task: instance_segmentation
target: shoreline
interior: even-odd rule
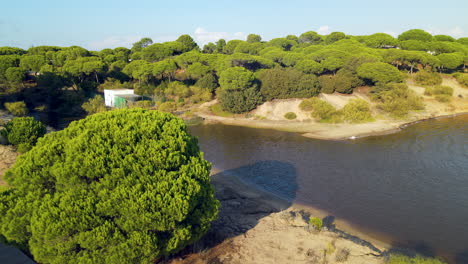
[[[355,139],[373,136],[387,135],[396,133],[409,126],[422,122],[436,119],[447,118],[468,114],[468,111],[459,111],[461,112],[447,113],[437,115],[429,114],[412,116],[410,120],[395,120],[381,119],[374,122],[359,124],[347,124],[349,123],[336,124],[320,123],[312,121],[294,121],[272,120],[257,120],[245,118],[234,118],[222,117],[211,114],[200,112],[196,114],[204,119],[203,124],[220,124],[255,128],[270,129],[288,132],[298,133],[305,137],[323,140],[344,140]]]
[[[324,218],[328,216],[333,216],[329,212],[312,206],[298,203],[293,200],[290,200],[268,191],[254,184],[246,182],[236,175],[227,175],[221,170],[213,166],[211,173],[211,178],[215,185],[222,185],[223,187],[227,187],[242,195],[255,199],[259,203],[267,204],[279,211],[291,210],[296,211],[303,211],[317,217]],[[350,240],[356,243],[366,244],[370,248],[376,251],[385,252],[392,248],[391,241],[386,241],[389,239],[382,239],[385,234],[377,234],[377,232],[367,231],[343,219],[335,218],[333,222],[333,229],[328,230],[334,232],[342,236],[343,239]]]

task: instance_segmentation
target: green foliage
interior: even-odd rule
[[[221,105],[221,104],[217,103],[219,104],[215,104],[211,106],[210,107],[210,111],[214,114],[218,116],[225,117],[232,117],[233,115],[234,114],[224,111]]]
[[[15,102],[5,103],[4,105],[7,110],[8,111],[15,116],[24,116],[28,114],[28,109],[24,101],[19,101]]]
[[[214,75],[212,74],[206,74],[206,75],[197,80],[197,81],[195,85],[199,87],[204,88],[210,91],[210,92],[214,92],[218,86],[218,83]]]
[[[260,91],[265,100],[295,98],[305,98],[314,96],[319,93],[319,84],[317,78],[313,75],[309,75],[292,68],[281,69],[281,68],[262,70],[258,75],[261,85]]]
[[[335,80],[333,76],[331,75],[322,75],[318,77],[318,80],[321,88],[320,90],[322,93],[331,94],[335,91]]]
[[[343,32],[333,32],[326,36],[325,35],[325,40],[324,40],[326,44],[331,44],[347,37],[346,36]]]
[[[421,85],[427,86],[428,85],[438,85],[442,83],[442,77],[437,73],[425,71],[422,70],[413,75],[413,80],[414,80],[416,84]]]
[[[3,136],[7,139],[10,144],[17,146],[19,151],[22,152],[35,145],[38,139],[43,136],[46,132],[46,128],[41,122],[37,121],[32,117],[15,117],[5,125],[4,130],[0,131]]]
[[[323,222],[321,218],[317,217],[310,217],[309,219],[309,223],[315,230],[319,231],[321,230],[323,226]]]
[[[433,35],[433,40],[436,41],[440,41],[455,42],[455,39],[453,37],[446,35],[435,35],[434,37]]]
[[[158,108],[159,111],[168,112],[173,112],[177,110],[177,104],[174,102],[172,102],[168,101],[170,102],[165,102],[160,104]]]
[[[307,31],[309,32],[302,33],[299,37],[297,41],[300,43],[313,44],[318,44],[322,42],[323,40],[322,36],[313,31]]]
[[[133,44],[132,51],[133,52],[138,52],[150,45],[154,43],[153,42],[151,38],[145,38],[147,37],[143,38],[139,41]]]
[[[10,241],[27,245],[35,260],[41,263],[152,263],[156,260],[178,251],[197,240],[208,231],[210,224],[217,216],[219,202],[215,199],[209,176],[211,166],[204,158],[198,147],[196,138],[189,135],[186,126],[182,120],[170,114],[140,109],[123,109],[96,114],[71,124],[64,130],[48,134],[30,151],[20,157],[12,169],[6,173],[6,181],[13,188],[0,194],[0,233]]]
[[[336,123],[341,122],[341,113],[334,107],[330,104],[318,98],[314,97],[314,98],[307,99],[308,108],[307,106],[306,110],[312,108],[312,111],[311,116],[322,122],[327,122]]]
[[[436,94],[438,95],[434,95],[434,98],[439,102],[446,103],[451,102],[452,98],[452,96],[451,95],[443,94]]]
[[[299,108],[303,111],[312,111],[313,109],[314,104],[313,100],[309,99],[305,99],[299,104]]]
[[[455,78],[463,87],[468,88],[468,74],[466,73],[458,73],[454,75]]]
[[[454,70],[463,64],[463,55],[459,53],[444,53],[436,56],[438,60],[439,58],[440,63],[440,67],[446,69],[450,70]]]
[[[261,38],[262,39],[260,35],[253,34],[249,34],[247,37],[247,42],[250,43],[261,42]]]
[[[358,76],[364,79],[368,79],[374,83],[381,83],[383,84],[391,82],[403,82],[403,77],[397,69],[386,63],[378,62],[373,63],[365,63],[360,66],[357,70]]]
[[[292,120],[297,118],[297,115],[293,112],[288,112],[284,115],[284,119],[285,118],[289,120]]]
[[[398,36],[398,38],[400,41],[411,40],[415,40],[427,42],[432,41],[432,37],[433,38],[431,34],[423,30],[419,29],[413,29],[404,32]]]
[[[153,102],[150,100],[140,100],[142,101],[137,101],[133,103],[131,107],[138,108],[149,109],[153,107]]]
[[[105,112],[107,109],[105,105],[104,98],[101,96],[100,95],[96,95],[95,97],[90,99],[84,103],[83,102],[82,108],[86,111],[88,115],[91,115],[96,113]]]
[[[365,37],[364,39],[364,43],[369,47],[374,48],[382,48],[388,46],[393,46],[397,45],[398,42],[395,38],[388,34],[382,33],[377,33]]]
[[[369,122],[374,120],[370,111],[370,108],[369,103],[362,99],[352,99],[345,105],[341,111],[344,120],[349,122],[352,123],[362,123]]]
[[[255,85],[251,87],[243,90],[227,90],[223,89],[219,90],[218,95],[218,99],[220,100],[220,104],[223,110],[228,112],[235,113],[242,113],[250,111],[254,109],[255,107],[263,102],[262,96]]]
[[[417,96],[411,89],[410,91],[406,84],[396,83],[389,83],[389,84],[377,86],[371,90],[371,94],[373,99],[379,102],[378,107],[379,108],[391,114],[391,116],[400,118],[406,116],[409,111],[416,110],[420,110],[424,109],[424,105],[422,101],[421,97]]]
[[[431,96],[432,95],[448,95],[452,96],[453,94],[453,88],[448,86],[438,85],[435,86],[426,88],[424,94],[427,95]]]
[[[324,69],[322,64],[319,63],[313,60],[305,59],[297,62],[294,67],[299,70],[307,74],[318,74],[322,73]]]
[[[445,264],[447,263],[437,259],[431,258],[421,257],[423,256],[409,257],[404,255],[400,255],[392,254],[386,263],[389,264]]]
[[[8,82],[13,83],[20,83],[24,80],[25,76],[25,71],[19,67],[9,67],[5,72],[5,77]]]
[[[193,38],[188,35],[184,34],[186,35],[181,35],[176,41],[182,44],[183,44],[184,48],[183,52],[192,51],[190,50],[198,49],[198,45],[196,43],[193,39]]]
[[[242,90],[248,88],[252,85],[255,78],[252,72],[249,71],[242,67],[232,67],[234,68],[229,68],[221,73],[219,81],[222,90]]]

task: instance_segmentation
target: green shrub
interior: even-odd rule
[[[7,139],[9,143],[18,147],[19,149],[21,144],[21,150],[26,150],[31,147],[35,145],[38,139],[43,136],[46,132],[46,128],[41,122],[37,121],[32,117],[15,117],[5,125],[5,128],[1,132],[3,136]]]
[[[141,108],[145,109],[149,109],[153,107],[153,102],[150,100],[140,100],[142,101],[137,101],[133,103],[131,107]]]
[[[86,102],[82,104],[82,108],[86,111],[88,115],[91,115],[96,113],[103,112],[107,110],[103,97],[99,95],[98,95],[93,98],[90,99]]]
[[[454,76],[456,79],[463,87],[468,88],[468,74],[466,73],[458,73],[454,74]]]
[[[196,82],[196,86],[207,89],[211,92],[214,92],[218,86],[218,83],[214,75],[212,74],[207,74],[201,78]]]
[[[313,109],[313,103],[311,99],[305,99],[300,103],[299,108],[303,111],[312,111]]]
[[[391,116],[399,118],[406,116],[410,111],[415,110],[420,110],[424,109],[424,105],[422,99],[411,90],[410,90],[406,84],[394,83],[390,83],[388,84],[374,87],[371,91],[371,97],[380,103],[377,106],[377,107],[391,114]]]
[[[297,118],[297,115],[293,112],[289,112],[285,114],[284,117],[285,118],[289,120],[292,120]]]
[[[322,93],[331,94],[335,91],[335,80],[332,75],[323,75],[318,77],[318,80],[320,84],[321,89],[320,90]]]
[[[321,218],[315,217],[310,217],[309,219],[309,223],[315,230],[319,231],[321,230],[323,226],[323,222]]]
[[[168,112],[172,112],[177,110],[177,104],[174,102],[163,102],[165,103],[161,103],[158,108],[159,111]]]
[[[65,130],[51,133],[42,138],[33,149],[19,157],[14,166],[4,176],[11,190],[0,194],[0,234],[11,242],[26,246],[38,263],[152,263],[178,251],[202,237],[210,229],[210,224],[217,216],[219,203],[214,197],[214,190],[210,182],[210,163],[204,159],[199,149],[196,138],[190,135],[183,121],[168,113],[138,109],[122,109],[95,114],[71,123]]]
[[[387,264],[445,264],[447,263],[440,260],[432,258],[426,258],[421,256],[413,257],[415,258],[402,255],[396,255],[394,254],[389,257]]]
[[[451,102],[452,98],[452,96],[444,94],[438,94],[433,97],[439,102],[446,103]]]
[[[413,75],[413,79],[416,83],[416,84],[425,86],[440,85],[442,82],[442,78],[439,73],[425,71],[421,70]]]
[[[434,95],[447,95],[452,96],[453,94],[453,88],[448,86],[436,85],[438,86],[428,87],[426,88],[424,94],[427,95],[431,96]]]
[[[219,100],[223,110],[228,112],[235,113],[242,113],[250,111],[254,109],[264,101],[260,93],[255,86],[243,90],[230,90],[220,89],[218,96]]]
[[[311,99],[307,99],[309,104],[312,106],[312,111],[311,116],[317,119],[322,122],[327,122],[336,123],[341,122],[341,113],[334,107],[330,104],[318,98],[309,98]]]
[[[377,83],[384,84],[392,82],[398,83],[403,81],[404,79],[402,75],[397,68],[389,64],[381,62],[373,62],[369,63],[365,63],[360,66],[357,70],[357,75],[361,78],[372,81],[373,83]]]
[[[16,101],[18,102],[5,103],[4,105],[7,110],[12,114],[15,116],[26,116],[28,113],[28,109],[24,101]]]
[[[369,103],[361,99],[352,99],[346,104],[342,110],[343,119],[346,121],[353,123],[362,123],[366,122],[373,121],[373,119],[370,110]]]

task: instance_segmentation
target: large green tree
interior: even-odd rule
[[[0,193],[0,233],[9,241],[27,246],[36,261],[42,263],[153,263],[162,257],[176,252],[199,239],[209,229],[211,221],[216,218],[219,204],[215,198],[209,175],[211,166],[204,158],[198,147],[197,140],[189,134],[183,121],[170,114],[140,109],[125,109],[96,114],[71,124],[64,130],[48,134],[30,151],[20,157],[14,167],[6,173],[6,179],[11,188]]]

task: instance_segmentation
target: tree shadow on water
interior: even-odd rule
[[[291,206],[297,190],[296,171],[295,167],[290,163],[272,160],[267,160],[229,170],[223,171],[212,176],[212,180],[215,190],[215,196],[220,202],[220,206],[218,219],[213,222],[210,230],[205,236],[193,245],[187,248],[177,255],[180,256],[196,253],[204,252],[220,245],[223,241],[236,236],[244,234],[258,224],[259,220],[271,214],[285,209]],[[216,263],[212,258],[208,263]],[[272,192],[276,197],[271,195]]]
[[[455,264],[468,264],[468,249],[466,250],[465,250],[459,253],[455,256]]]

